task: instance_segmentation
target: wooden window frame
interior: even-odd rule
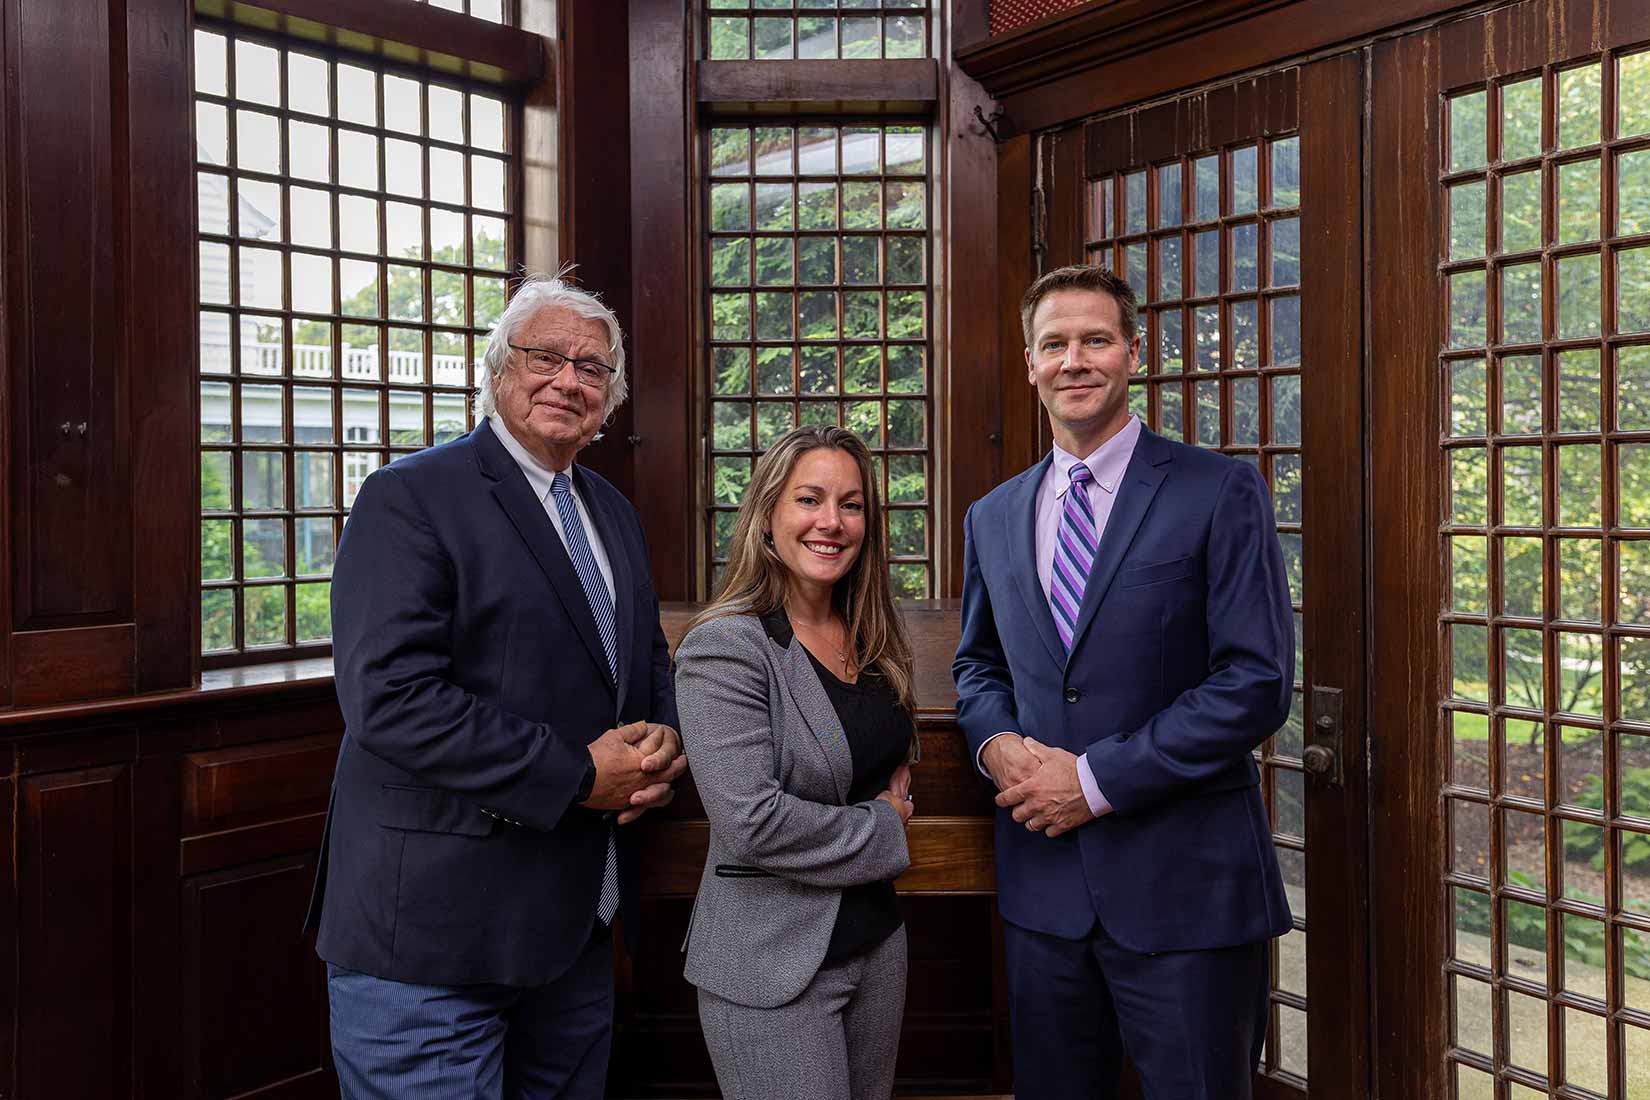
[[[544,21],[541,0],[505,0],[506,24],[496,24],[411,0],[260,0],[255,5],[224,0],[197,0],[192,27],[229,35],[228,72],[233,73],[233,41],[240,37],[335,62],[363,65],[378,72],[489,95],[504,100],[505,210],[473,212],[505,221],[505,270],[495,273],[508,284],[529,253],[560,252],[542,230],[530,236],[524,214],[529,203],[545,201],[526,181],[524,148],[541,137],[543,125],[529,102],[546,98],[540,88],[555,76],[542,37],[516,28],[519,20]],[[394,447],[388,430],[390,375],[382,368],[376,381],[348,379],[336,368],[328,378],[305,379],[291,374],[291,306],[283,293],[282,306],[262,311],[283,324],[283,372],[273,376],[201,375],[197,356],[193,367],[198,380],[231,382],[232,424],[239,424],[238,384],[266,382],[282,388],[283,440],[267,449],[286,456],[285,505],[268,515],[286,521],[284,578],[270,581],[284,590],[287,644],[245,648],[245,618],[238,532],[244,508],[198,517],[231,519],[236,648],[201,654],[201,635],[191,640],[204,670],[331,655],[331,641],[299,641],[295,599],[299,578],[294,544],[298,519],[333,518],[335,541],[346,517],[344,454],[349,451],[340,403],[343,389],[367,388],[379,394],[378,442],[359,449],[379,454],[379,465],[418,448]],[[335,364],[343,323],[377,327],[381,351],[392,325],[421,332],[425,380],[432,378],[431,274],[438,266],[427,256],[413,262],[423,284],[423,321],[338,316],[340,288],[334,283],[331,324]],[[302,445],[292,438],[291,389],[294,384],[317,384],[332,390],[335,438],[328,444]],[[430,137],[386,130],[380,81],[378,122],[369,129],[380,143],[389,136],[419,145],[424,175],[421,198],[389,193],[380,149],[380,179],[372,194],[379,207],[380,265],[389,261],[385,203],[404,200],[427,210],[436,206],[428,185]],[[295,508],[296,453],[301,449],[333,455],[333,506],[325,511],[299,513]],[[460,395],[469,428],[473,420],[474,377],[459,389],[424,382],[396,388],[421,394],[425,447],[434,442],[434,396]],[[466,306],[460,327],[470,376],[485,346],[485,333],[474,329],[471,312],[473,267],[461,266]],[[202,310],[219,310],[231,319],[231,358],[237,358],[242,307],[232,288],[229,306],[197,302],[192,329]],[[283,241],[268,246],[282,252],[284,268],[291,253],[289,205],[283,201]],[[470,251],[470,178],[464,180],[465,251]],[[291,107],[243,104],[281,119],[282,132]],[[231,458],[231,504],[239,500],[240,463]],[[313,186],[333,196],[351,190],[333,179]],[[246,447],[233,428],[227,452],[238,457]],[[277,172],[280,188],[313,182]],[[198,471],[211,444],[194,443]],[[235,235],[232,198],[228,242],[251,243]],[[225,102],[232,119],[237,103],[231,82]],[[339,246],[323,250],[336,271]],[[207,589],[196,568],[195,600]],[[430,232],[427,213],[420,228],[426,246]],[[334,243],[340,245],[334,199]],[[201,237],[198,213],[193,222],[198,241]],[[228,275],[231,288],[237,283],[233,266]],[[191,104],[201,102],[191,83]],[[340,125],[334,100],[332,126]],[[463,149],[470,151],[468,121]],[[225,167],[226,181],[240,173]],[[387,300],[388,286],[380,286],[381,301]]]

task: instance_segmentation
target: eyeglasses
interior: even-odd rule
[[[565,365],[571,363],[578,381],[589,388],[604,388],[616,372],[616,367],[599,360],[573,358],[548,348],[530,347],[508,344],[512,349],[523,353],[527,369],[534,374],[547,378],[555,378]]]

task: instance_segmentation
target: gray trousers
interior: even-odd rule
[[[903,926],[867,954],[822,969],[795,1000],[776,1008],[755,1008],[736,1004],[701,990],[697,993],[700,1021],[724,1100],[775,1100],[788,1097],[810,1100],[887,1100],[891,1096],[904,1009],[907,968],[907,935]]]

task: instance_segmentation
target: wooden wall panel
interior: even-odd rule
[[[633,305],[629,203],[631,190],[629,16],[624,3],[580,4],[560,3],[558,8],[557,125],[560,252],[557,262],[577,264],[574,277],[613,308],[627,332],[631,398],[615,412],[600,439],[581,452],[579,460],[606,477],[628,496],[634,497],[635,481],[633,434],[638,399],[656,379],[661,361],[639,355],[640,322]]]
[[[112,82],[123,69],[122,28],[112,24],[112,4],[69,4],[16,0],[8,13],[7,69],[15,89],[8,120],[17,138],[7,193],[10,283],[19,292],[8,313],[11,386],[16,399],[9,428],[16,481],[11,502],[16,555],[12,575],[15,625],[21,629],[120,621],[129,616],[132,495],[127,484],[123,363],[128,353],[122,298],[126,241],[120,209],[125,189],[123,120],[117,120]]]
[[[15,841],[17,784],[10,774],[0,776],[0,1093],[9,1097],[19,1097],[18,1065],[16,1039],[20,997],[17,940],[22,896],[18,873],[18,852]],[[0,751],[0,770],[11,771],[11,754]]]
[[[647,107],[630,112],[630,267],[632,278],[634,388],[632,400],[634,489],[630,497],[640,513],[650,546],[652,577],[661,599],[694,599],[697,491],[689,472],[696,469],[697,440],[688,431],[695,418],[695,325],[697,294],[695,194],[690,166],[696,159],[689,126],[691,17],[684,0],[630,0],[630,103]]]
[[[963,567],[963,518],[968,507],[1003,479],[1004,410],[995,390],[1006,366],[996,355],[1001,345],[999,299],[1016,291],[1000,284],[1002,263],[980,263],[980,257],[999,255],[997,207],[998,147],[992,135],[972,117],[974,109],[988,115],[992,105],[977,83],[955,70],[948,74],[948,124],[945,136],[945,154],[937,182],[940,191],[935,296],[936,308],[945,320],[936,337],[936,359],[944,375],[938,390],[944,401],[934,412],[942,431],[944,460],[936,471],[937,595],[960,598]]]
[[[308,853],[188,879],[183,885],[185,1063],[191,1072],[186,1095],[217,1100],[287,1082],[282,1095],[322,1095],[329,1084],[327,1013],[324,968],[299,926],[315,872],[315,854]]]
[[[22,706],[186,687],[198,669],[195,416],[194,227],[189,72],[189,6],[169,0],[106,0],[96,3],[4,0],[6,85],[0,127],[4,132],[4,260],[6,299],[0,431],[7,454],[0,470],[6,597],[0,604],[0,706]]]
[[[17,1097],[112,1097],[128,1090],[131,1053],[131,1015],[128,994],[132,960],[131,923],[131,767],[119,764],[106,767],[26,777],[20,781],[16,830],[18,892],[22,900],[16,947],[19,962],[17,1048]]]
[[[192,134],[180,121],[191,116],[190,16],[186,5],[170,0],[126,0],[126,126],[130,136],[130,187],[123,215],[130,227],[130,244],[122,274],[130,376],[133,380],[130,480],[119,487],[124,500],[143,502],[133,511],[130,548],[135,622],[133,691],[144,692],[193,684],[198,667],[199,609],[196,586],[199,577],[196,343],[199,326],[193,322],[195,249],[183,246],[195,233]]]

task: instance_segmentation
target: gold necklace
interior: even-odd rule
[[[820,633],[820,627],[814,624],[810,624],[798,619],[792,618],[793,624],[799,627],[805,627],[819,640],[823,641],[836,655],[842,670],[842,677],[846,680],[848,673],[848,662],[846,653],[842,648]]]

